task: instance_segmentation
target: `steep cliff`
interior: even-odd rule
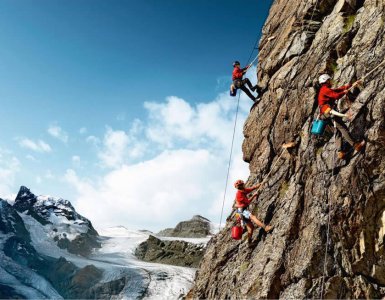
[[[249,185],[261,181],[278,159],[283,142],[297,141],[297,147],[286,152],[278,162],[259,198],[250,209],[261,219],[275,226],[274,232],[267,235],[257,229],[252,245],[230,239],[230,229],[234,222],[232,217],[228,218],[225,228],[211,240],[199,268],[194,288],[190,292],[190,297],[207,298],[378,298],[385,296],[385,94],[384,66],[366,78],[364,86],[353,91],[349,105],[354,117],[348,127],[356,139],[366,139],[367,145],[364,154],[355,154],[351,152],[347,160],[336,160],[336,148],[333,137],[316,138],[310,134],[311,123],[317,114],[314,84],[321,72],[329,72],[337,86],[362,77],[385,59],[385,2],[381,0],[275,0],[271,7],[259,45],[258,79],[261,86],[266,89],[261,101],[251,112],[244,126],[244,138],[243,146],[244,160],[250,164]]]

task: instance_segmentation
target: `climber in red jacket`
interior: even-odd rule
[[[254,227],[253,222],[258,226],[263,228],[267,232],[271,231],[272,226],[266,225],[256,218],[248,209],[249,204],[253,199],[257,197],[258,194],[254,194],[252,197],[248,198],[247,196],[248,194],[261,186],[261,184],[258,184],[250,188],[245,188],[245,183],[241,180],[237,180],[234,184],[235,188],[238,190],[236,194],[235,202],[235,206],[237,209],[237,217],[241,219],[246,225],[248,233],[248,243],[251,243],[253,231],[254,231]]]
[[[250,66],[250,65],[244,68],[240,68],[240,62],[236,60],[233,64],[234,70],[233,68],[232,76],[233,84],[235,87],[240,89],[247,94],[249,98],[255,102],[257,98],[257,97],[253,96],[250,90],[253,91],[257,90],[257,91],[259,95],[261,94],[261,90],[257,85],[253,86],[248,78],[243,79],[243,76],[247,71]],[[249,89],[245,86],[248,85]]]
[[[332,89],[331,86],[331,78],[328,74],[324,74],[319,77],[319,83],[321,87],[318,94],[318,104],[322,118],[327,121],[329,125],[333,125],[333,120],[335,126],[337,130],[336,137],[336,142],[339,149],[338,153],[338,157],[341,159],[345,158],[346,153],[343,149],[342,136],[358,153],[362,150],[365,145],[365,141],[358,142],[354,140],[349,132],[347,127],[341,118],[346,117],[344,118],[351,119],[351,114],[343,114],[337,111],[337,101],[345,95],[347,94],[349,89],[359,84],[360,82],[359,80],[351,85],[349,84],[338,88]]]

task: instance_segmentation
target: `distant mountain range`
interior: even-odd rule
[[[135,248],[149,237],[150,231],[130,231],[123,227],[112,228],[105,231],[110,237],[100,236],[93,226],[91,221],[77,213],[75,209],[68,200],[46,196],[36,196],[27,187],[21,186],[13,205],[0,198],[0,298],[18,298],[23,299],[40,298],[83,298],[140,298],[165,294],[172,298],[185,294],[192,285],[195,274],[195,269],[156,265],[139,261],[134,257]],[[174,259],[163,260],[158,262],[192,266],[196,266],[200,259],[206,242],[198,240],[198,245],[184,242],[165,242],[175,248],[176,243],[186,243],[189,249],[198,249],[199,258],[194,257],[194,251],[189,251],[190,258],[187,263],[178,262],[178,257],[183,258],[180,252],[171,252],[166,248],[168,255],[174,255]],[[197,232],[207,225],[198,224]],[[165,250],[154,248],[156,254]],[[194,217],[192,223],[196,223],[198,217]]]

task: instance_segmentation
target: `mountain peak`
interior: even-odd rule
[[[17,195],[15,199],[14,207],[19,211],[21,212],[27,210],[35,204],[37,200],[37,198],[30,190],[30,189],[24,186],[21,186]]]

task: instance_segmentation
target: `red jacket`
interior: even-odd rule
[[[351,85],[347,85],[334,89],[330,88],[327,84],[323,84],[318,95],[318,106],[319,104],[321,114],[324,114],[328,109],[332,109],[335,105],[337,100],[343,97],[345,94],[344,90],[350,89]]]
[[[255,189],[250,188],[246,188],[243,190],[238,190],[236,194],[236,207],[240,208],[244,208],[248,206],[250,203],[250,201],[248,197],[247,198],[247,194],[254,190]]]
[[[241,69],[241,68],[237,66],[235,67],[234,68],[232,74],[232,80],[238,79],[242,79],[244,72],[245,71],[247,70],[247,67]]]

